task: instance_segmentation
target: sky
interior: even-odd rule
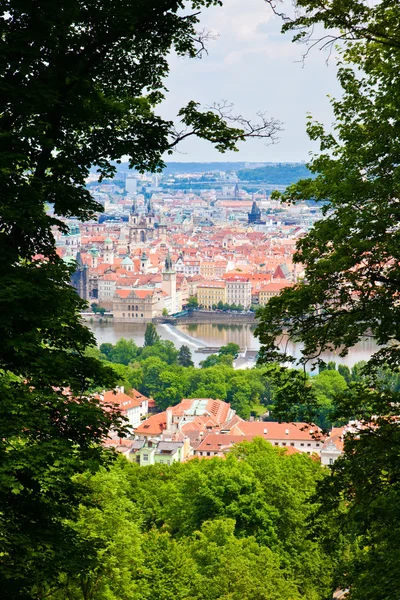
[[[201,161],[297,162],[308,161],[311,151],[316,151],[318,147],[310,142],[306,133],[306,117],[308,113],[329,128],[332,122],[332,113],[328,96],[340,97],[340,88],[336,80],[336,70],[334,58],[327,61],[327,53],[316,48],[302,61],[305,47],[291,42],[291,34],[282,35],[280,31],[282,23],[263,0],[224,0],[224,6],[204,9],[199,27],[211,30],[217,37],[207,43],[208,54],[199,59],[188,59],[171,56],[170,63],[171,72],[166,84],[169,91],[166,100],[159,110],[163,118],[173,118],[179,109],[192,99],[198,101],[204,106],[209,106],[215,102],[226,100],[234,104],[236,112],[252,118],[256,118],[256,112],[260,110],[281,121],[284,129],[279,135],[279,142],[268,146],[264,140],[250,140],[240,145],[240,151],[221,154],[214,150],[211,144],[191,137],[179,146],[179,150],[167,161]]]

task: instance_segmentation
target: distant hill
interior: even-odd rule
[[[262,184],[289,185],[305,178],[314,177],[304,164],[300,163],[276,163],[253,169],[251,168],[241,169],[237,171],[237,175],[240,181],[258,182]]]
[[[200,173],[218,171],[237,171],[241,169],[244,169],[249,166],[249,162],[167,162],[166,167],[163,171],[163,174],[170,175],[178,173]]]

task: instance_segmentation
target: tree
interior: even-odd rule
[[[162,311],[162,316],[168,316],[169,313],[168,312],[167,308],[164,307]]]
[[[239,354],[240,350],[240,346],[238,344],[231,342],[230,342],[224,346],[221,346],[219,350],[219,354],[220,356],[227,355],[231,355],[235,358],[237,358]]]
[[[340,373],[347,383],[350,383],[351,377],[351,375],[349,367],[346,365],[339,364],[338,367],[338,372]]]
[[[195,309],[199,307],[198,301],[196,296],[190,296],[188,299],[187,304],[187,308],[190,308]]]
[[[100,346],[100,352],[109,360],[111,360],[111,358],[114,347],[111,343],[102,343]]]
[[[160,340],[151,345],[145,346],[142,350],[140,354],[140,360],[142,361],[151,356],[158,357],[166,363],[170,365],[177,364],[178,352],[173,343],[169,340]]]
[[[179,351],[178,360],[178,364],[184,367],[187,367],[194,366],[191,353],[189,347],[185,345],[182,345]]]
[[[379,371],[388,368],[398,373],[400,367],[399,324],[400,258],[399,254],[400,134],[396,125],[400,120],[400,47],[398,39],[400,4],[395,0],[371,3],[364,0],[334,0],[328,3],[300,0],[295,19],[285,19],[284,29],[294,29],[296,39],[310,41],[315,25],[322,24],[327,31],[319,43],[326,46],[341,41],[338,77],[344,93],[341,99],[332,101],[336,127],[328,133],[321,124],[308,121],[309,138],[320,143],[320,152],[312,158],[309,168],[314,177],[290,186],[281,197],[287,201],[311,199],[321,203],[324,216],[298,243],[294,259],[305,267],[305,280],[271,300],[260,313],[259,337],[262,344],[261,359],[267,361],[277,358],[279,353],[275,340],[284,329],[304,346],[302,363],[318,361],[322,351],[337,349],[341,357],[365,335],[374,336],[379,348],[361,372],[355,372],[349,387],[336,401],[335,417],[342,420],[357,419],[360,429],[345,436],[344,456],[336,462],[320,500],[326,511],[338,510],[344,501],[346,509],[340,520],[349,534],[348,551],[343,558],[340,574],[342,586],[349,587],[352,599],[394,598],[399,585],[398,572],[392,562],[400,553],[397,539],[399,510],[397,445],[399,435],[397,394],[388,390],[382,391]],[[306,377],[297,372],[292,378],[298,393],[288,385],[285,398],[281,395],[280,404],[290,411],[296,404],[304,410],[312,406],[316,399]]]
[[[108,354],[108,357],[106,353],[106,355],[111,362],[127,365],[135,360],[138,355],[138,348],[133,340],[127,340],[124,338],[120,338],[114,346],[113,346],[111,352],[106,344],[102,344],[99,349],[103,352],[102,348],[104,348]]]
[[[157,334],[156,328],[154,324],[152,323],[148,323],[146,327],[144,338],[144,345],[145,347],[149,347],[155,345],[160,339],[160,335]]]
[[[195,32],[200,8],[219,4],[218,0],[195,0],[182,3],[174,0],[131,0],[103,0],[100,9],[97,0],[62,0],[55,6],[11,0],[1,2],[0,92],[2,96],[0,171],[1,200],[0,247],[1,256],[0,333],[0,369],[5,375],[0,384],[2,401],[0,458],[2,483],[0,513],[7,516],[1,526],[6,539],[0,573],[3,597],[29,596],[31,581],[50,572],[55,579],[63,553],[73,547],[73,539],[66,533],[68,510],[75,511],[82,497],[77,486],[71,483],[71,473],[89,467],[94,469],[110,458],[100,445],[111,427],[120,428],[120,417],[104,411],[96,400],[85,394],[93,386],[113,387],[115,374],[104,364],[85,354],[85,349],[95,343],[94,337],[80,320],[79,313],[88,307],[69,284],[73,270],[57,255],[53,227],[67,233],[69,217],[87,220],[103,210],[84,185],[91,168],[95,164],[100,178],[114,175],[116,162],[124,155],[129,156],[130,166],[142,171],[163,168],[162,154],[171,152],[181,139],[194,134],[210,141],[221,151],[234,149],[239,141],[256,136],[272,137],[278,125],[261,115],[260,129],[220,104],[204,111],[193,100],[178,112],[183,129],[158,117],[154,108],[162,100],[168,68],[167,55],[173,49],[181,56],[196,57],[204,47],[204,38]],[[45,212],[50,204],[54,213]]]
[[[392,342],[400,337],[399,321],[400,307],[396,300],[400,287],[400,261],[397,225],[400,216],[397,201],[400,183],[400,134],[392,124],[400,120],[400,101],[392,96],[400,77],[400,54],[395,25],[400,17],[400,6],[396,0],[371,5],[364,0],[335,0],[317,11],[312,0],[302,0],[299,4],[304,11],[297,20],[287,22],[284,28],[302,31],[320,21],[327,28],[336,27],[341,30],[340,39],[353,40],[342,48],[338,77],[343,89],[343,99],[331,101],[335,117],[335,131],[327,134],[322,125],[309,120],[308,131],[311,140],[319,140],[321,152],[312,158],[309,168],[314,176],[289,187],[281,197],[287,201],[311,199],[321,203],[325,218],[317,222],[307,235],[298,242],[294,260],[305,266],[305,282],[283,291],[281,295],[272,299],[260,313],[261,322],[258,331],[263,347],[277,350],[274,341],[285,326],[291,337],[298,339],[304,345],[303,362],[318,356],[326,349],[338,349],[341,356],[366,334],[373,335],[380,348],[375,354],[371,365],[400,364],[400,347]],[[333,40],[335,35],[327,33],[326,41]]]
[[[210,354],[205,360],[200,362],[200,366],[204,369],[217,365],[226,365],[232,367],[234,358],[234,356],[229,354],[215,355],[217,354]]]

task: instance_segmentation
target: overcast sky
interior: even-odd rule
[[[169,91],[168,97],[161,110],[162,116],[170,118],[190,100],[196,100],[205,105],[211,105],[214,101],[227,100],[233,103],[239,112],[246,116],[254,117],[257,110],[262,110],[284,123],[284,129],[277,144],[268,146],[262,140],[252,140],[240,145],[240,152],[221,154],[215,151],[210,144],[192,138],[180,146],[180,152],[167,160],[182,161],[204,161],[225,160],[263,162],[274,161],[307,161],[312,146],[305,132],[306,116],[308,112],[328,126],[332,121],[332,113],[327,95],[340,96],[340,89],[336,81],[334,60],[326,64],[327,55],[317,49],[313,50],[302,64],[303,46],[291,43],[291,34],[283,36],[280,32],[282,21],[273,14],[264,0],[224,0],[224,7],[204,9],[200,25],[218,34],[218,39],[208,42],[209,54],[198,60],[183,59],[171,57],[171,73],[167,83]]]

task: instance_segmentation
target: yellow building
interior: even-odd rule
[[[285,288],[294,285],[290,282],[286,281],[280,281],[278,282],[271,282],[267,284],[259,290],[259,305],[263,306],[273,297],[279,295],[281,291]]]
[[[221,281],[222,282],[216,282],[204,283],[197,286],[197,298],[199,306],[200,306],[206,309],[211,310],[213,306],[218,304],[220,302],[226,303],[226,289],[225,282]]]

